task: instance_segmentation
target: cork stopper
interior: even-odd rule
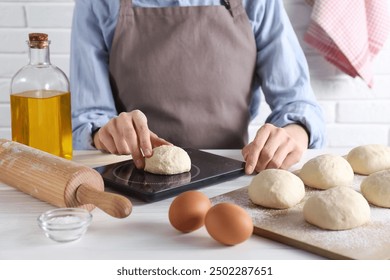
[[[37,48],[41,49],[43,48],[47,48],[49,44],[48,38],[48,34],[42,33],[30,33],[29,36],[29,46],[32,48]]]

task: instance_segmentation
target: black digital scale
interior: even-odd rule
[[[150,173],[137,169],[131,160],[126,161],[103,166],[95,168],[102,176],[106,187],[107,188],[122,194],[131,196],[147,202],[152,202],[174,196],[188,190],[201,188],[216,183],[244,175],[244,162],[217,155],[195,149],[185,148],[191,159],[191,170],[185,173],[174,175],[158,175]]]

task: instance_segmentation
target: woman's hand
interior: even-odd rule
[[[158,137],[157,135],[149,130],[146,116],[139,110],[135,110],[128,113],[123,112],[117,117],[112,119],[104,126],[97,131],[94,136],[93,139],[94,144],[97,149],[106,151],[110,153],[124,155],[131,154],[134,162],[137,168],[143,169],[145,164],[144,157],[150,157],[152,154],[152,148],[163,145],[170,145],[170,143],[163,139]]]
[[[287,169],[299,161],[304,151],[307,151],[309,137],[305,129],[301,126],[297,124],[292,124],[282,128],[276,127],[271,124],[264,124],[258,131],[254,140],[243,148],[242,154],[246,162],[245,170],[246,174],[252,174],[254,171],[259,172],[265,169],[274,168]]]

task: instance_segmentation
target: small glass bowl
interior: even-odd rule
[[[44,213],[38,217],[38,223],[40,227],[44,230],[46,236],[55,241],[60,242],[65,242],[74,241],[82,237],[85,233],[92,220],[92,214],[85,209],[79,208],[57,208],[59,209],[50,210]]]

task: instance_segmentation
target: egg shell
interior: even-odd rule
[[[251,218],[247,212],[241,207],[237,205],[230,203],[225,202],[216,205],[210,208],[206,215],[205,222],[205,226],[209,234],[217,241],[225,245],[235,245],[243,242],[251,236],[253,232],[253,223]]]
[[[182,232],[186,233],[191,232],[198,229],[204,225],[205,217],[207,212],[211,207],[211,203],[208,197],[204,194],[198,191],[187,191],[177,196],[172,202],[169,209],[169,220],[172,226],[176,229]]]

